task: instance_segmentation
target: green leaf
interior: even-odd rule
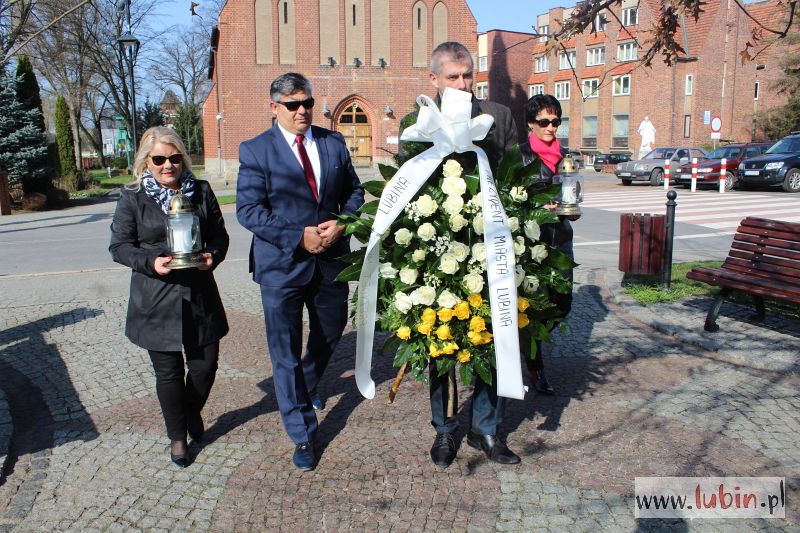
[[[363,260],[365,252],[365,248],[361,248],[361,249],[349,252],[336,258],[339,260],[350,264],[363,263]]]
[[[471,196],[475,196],[477,194],[480,182],[479,176],[470,174],[465,174],[461,176],[465,181],[469,192]]]
[[[359,210],[360,213],[371,215],[376,215],[379,206],[380,200],[373,200],[364,204],[363,204]]]
[[[482,380],[487,384],[492,384],[492,376],[490,371],[481,359],[477,358],[474,361],[473,367]]]
[[[473,377],[473,373],[472,369],[469,365],[463,364],[460,367],[460,373],[461,381],[463,385],[467,386],[471,385]]]
[[[381,196],[387,182],[378,180],[372,180],[362,183],[362,187],[369,193],[378,198]]]
[[[336,281],[343,281],[347,282],[352,281],[358,281],[359,279],[363,264],[354,264],[350,265],[341,271],[336,278]]]
[[[503,188],[512,185],[518,168],[522,166],[521,161],[522,161],[518,144],[514,146],[508,150],[507,150],[500,163],[497,171],[494,177],[498,187]]]
[[[399,347],[405,342],[394,334],[391,334],[386,340],[381,348],[380,353],[385,355],[394,351],[399,351]]]
[[[382,177],[388,180],[394,176],[399,169],[395,167],[388,165],[382,164],[378,164],[379,171]]]

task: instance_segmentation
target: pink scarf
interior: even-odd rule
[[[533,152],[537,154],[551,171],[555,173],[557,164],[562,158],[560,145],[557,139],[555,139],[549,144],[546,143],[533,133],[529,136],[529,142]]]

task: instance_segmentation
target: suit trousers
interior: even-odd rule
[[[492,385],[487,384],[476,375],[474,379],[474,388],[472,398],[471,427],[475,431],[483,435],[496,435],[498,427],[502,421],[505,405],[505,398],[498,396],[496,388],[496,374],[492,374],[494,380]],[[430,399],[432,414],[431,423],[438,433],[452,433],[457,429],[458,425],[456,416],[458,411],[458,393],[456,387],[454,402],[454,417],[447,417],[448,381],[448,375],[438,376],[434,363],[429,366],[430,374]]]
[[[347,321],[347,301],[349,289],[346,282],[326,281],[317,268],[311,282],[304,286],[296,287],[276,287],[260,285],[269,353],[273,371],[273,378],[278,405],[286,432],[295,444],[313,442],[318,425],[316,416],[311,401],[317,394],[317,386],[340,339]],[[303,306],[308,309],[309,333],[305,354],[301,355],[303,331]]]
[[[184,369],[184,354],[179,351],[160,352],[152,350],[148,352],[152,362],[156,378],[156,391],[164,418],[168,435],[171,440],[181,440],[187,438],[186,415],[190,413],[199,413],[205,405],[214,382],[218,363],[219,341],[202,346],[184,346],[188,374]]]

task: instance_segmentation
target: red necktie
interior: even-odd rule
[[[305,137],[303,134],[296,134],[296,142],[302,165],[306,179],[316,201],[319,201],[316,182],[312,165],[307,152],[304,146],[303,141]]]

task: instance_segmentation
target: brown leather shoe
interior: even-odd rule
[[[491,461],[501,464],[516,464],[521,462],[520,457],[510,450],[506,444],[494,435],[483,435],[471,429],[470,429],[467,435],[467,441],[468,445],[475,449],[483,451]]]

